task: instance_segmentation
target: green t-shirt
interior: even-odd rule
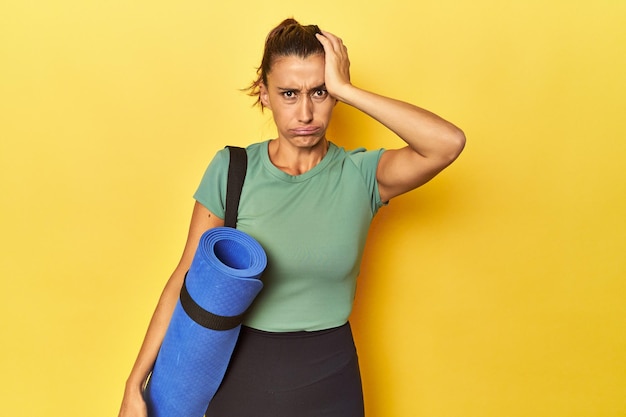
[[[262,277],[264,287],[246,316],[245,325],[262,330],[279,332],[283,331],[318,330],[340,326],[346,322],[352,309],[356,283],[369,226],[374,215],[383,204],[380,199],[376,177],[376,169],[383,150],[367,151],[363,148],[348,152],[331,143],[328,152],[319,164],[306,173],[296,176],[289,175],[272,164],[268,155],[268,141],[247,146],[248,166],[239,206],[237,228],[255,238],[263,246],[268,258],[268,265]],[[218,152],[208,167],[194,196],[196,200],[217,216],[224,218],[229,150],[223,149]]]

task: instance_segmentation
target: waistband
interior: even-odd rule
[[[351,327],[349,321],[340,326],[326,329],[310,331],[301,331],[279,332],[274,332],[257,329],[243,325],[241,327],[241,333],[271,338],[281,338],[288,339],[292,338],[315,337],[329,335],[335,333],[347,332],[351,333]]]

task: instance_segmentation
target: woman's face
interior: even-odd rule
[[[318,54],[303,58],[292,56],[281,57],[275,60],[267,77],[267,85],[261,85],[260,94],[262,104],[272,110],[274,120],[278,130],[279,138],[287,141],[295,147],[306,148],[316,147],[324,139],[336,100],[328,95],[325,85],[324,77],[325,61],[324,55]]]

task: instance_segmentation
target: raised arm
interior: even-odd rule
[[[432,113],[414,105],[383,96],[358,88],[351,84],[349,70],[350,64],[346,48],[338,37],[328,32],[322,31],[323,35],[317,35],[325,50],[325,82],[328,92],[337,99],[362,111],[381,123],[398,135],[408,145],[400,149],[390,150],[383,153],[377,171],[377,178],[381,199],[385,201],[419,187],[431,179],[456,159],[465,146],[465,134],[451,123]]]
[[[224,221],[213,214],[200,203],[196,202],[194,208],[186,244],[179,263],[169,279],[163,291],[151,320],[145,337],[137,358],[127,381],[123,399],[118,417],[147,417],[147,412],[142,393],[143,387],[149,374],[152,369],[178,299],[186,271],[189,269],[201,236],[206,230],[223,225]]]

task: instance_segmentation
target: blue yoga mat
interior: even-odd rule
[[[181,292],[181,298],[177,303],[144,394],[148,408],[148,417],[202,417],[209,403],[215,394],[223,378],[240,331],[241,316],[246,310],[263,287],[260,277],[267,264],[266,255],[259,243],[250,236],[236,229],[224,227],[207,230],[202,236]]]

